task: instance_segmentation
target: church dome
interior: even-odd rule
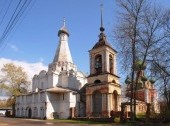
[[[63,26],[58,32],[58,36],[62,33],[64,33],[68,35],[69,37],[69,33],[66,27],[67,26]]]
[[[92,49],[95,49],[103,46],[107,46],[111,48],[112,48],[110,44],[107,42],[106,37],[104,33],[100,33],[99,37],[99,41],[94,45]]]
[[[65,18],[63,21],[63,25],[59,31],[58,30],[58,35],[59,37],[61,33],[67,34],[69,37],[69,33],[66,27],[65,22]]]

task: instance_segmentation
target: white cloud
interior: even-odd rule
[[[14,51],[17,52],[19,51],[19,49],[16,45],[10,44],[7,45]]]
[[[47,66],[42,63],[43,62],[30,63],[23,61],[13,60],[4,58],[0,58],[0,70],[2,68],[4,64],[8,63],[12,63],[18,66],[24,67],[23,68],[26,73],[27,73],[29,81],[31,81],[33,77],[35,74],[40,74],[38,73],[42,70],[47,70]]]

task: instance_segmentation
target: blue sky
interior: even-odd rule
[[[23,20],[10,35],[5,43],[4,48],[1,48],[0,54],[0,58],[3,58],[12,60],[23,61],[28,63],[32,63],[41,62],[47,66],[48,64],[52,62],[58,43],[58,38],[57,34],[58,30],[62,27],[63,23],[63,18],[66,17],[66,25],[70,33],[69,44],[72,56],[74,63],[79,67],[77,68],[85,73],[89,73],[89,54],[88,52],[98,40],[99,31],[100,23],[100,8],[101,0],[36,0],[32,8],[25,16]],[[105,32],[107,36],[108,41],[112,44],[114,39],[110,36],[113,36],[113,30],[117,22],[117,15],[118,7],[116,4],[115,0],[103,0],[104,8],[104,22]],[[156,0],[159,4],[166,8],[170,7],[170,0]],[[0,8],[2,8],[3,1],[10,1],[8,0],[0,0]],[[117,45],[113,45],[113,48],[117,50]],[[118,43],[117,41],[113,43]]]
[[[7,58],[15,60],[20,60],[33,63],[33,62],[37,62],[41,61],[47,65],[52,62],[58,43],[58,38],[57,33],[63,24],[63,17],[67,18],[66,19],[66,25],[70,33],[69,44],[72,56],[74,62],[78,67],[81,70],[86,73],[89,72],[89,61],[88,52],[92,47],[98,40],[99,31],[100,23],[100,0],[49,0],[36,0],[32,8],[17,29],[12,33],[7,42],[9,46],[4,47],[0,55],[2,57]],[[116,6],[114,0],[107,0],[107,2],[104,2],[104,24],[109,40],[109,35],[111,35],[112,29],[114,25],[115,21]]]

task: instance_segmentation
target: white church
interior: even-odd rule
[[[65,25],[65,20],[63,26],[58,32],[59,42],[53,62],[49,64],[48,69],[48,71],[42,70],[38,75],[34,75],[33,79],[32,80],[32,90],[29,94],[25,95],[22,95],[16,98],[16,117],[37,118],[45,119],[64,118],[69,118],[74,116],[76,104],[76,95],[77,91],[81,89],[87,82],[86,76],[81,72],[77,69],[76,65],[73,62],[68,44],[69,34],[69,33]]]

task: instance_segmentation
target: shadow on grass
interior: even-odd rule
[[[89,121],[84,121],[78,120],[64,119],[54,119],[49,121],[54,122],[58,122],[63,123],[61,122],[66,123],[70,123],[83,124],[111,124],[111,122],[103,122]]]
[[[78,124],[87,124],[92,125],[90,124],[94,125],[93,124],[95,125],[96,124],[100,126],[100,125],[103,126],[131,126],[131,124],[125,123],[119,123],[107,122],[103,122],[91,121],[85,120],[87,121],[78,120],[64,119],[56,119],[52,120],[48,120],[51,122],[67,123]]]

